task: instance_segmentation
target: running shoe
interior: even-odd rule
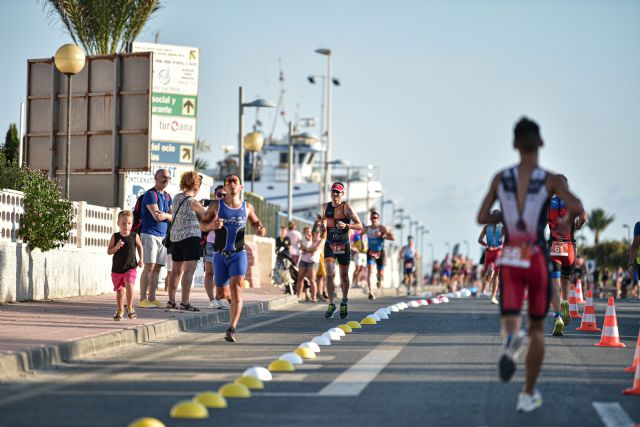
[[[141,301],[140,301],[138,305],[139,308],[156,308],[156,305],[152,302],[146,299]]]
[[[542,406],[543,401],[541,393],[535,389],[533,395],[523,392],[519,393],[518,398],[516,409],[519,412],[530,412]]]
[[[218,301],[215,298],[208,303],[208,309],[218,309],[219,307]]]
[[[555,320],[554,330],[553,328],[552,336],[563,336],[564,334],[564,323],[561,317],[559,315]]]
[[[370,300],[375,300],[375,297],[373,293],[369,293],[368,298]]]
[[[114,321],[122,321],[123,319],[123,311],[117,310],[114,315],[113,318]]]
[[[499,361],[499,375],[502,381],[506,382],[510,380],[515,372],[517,359],[520,354],[524,349],[524,345],[525,337],[524,332],[520,331],[517,335],[506,338],[503,353]]]
[[[228,310],[230,309],[230,305],[228,301],[226,299],[222,299],[220,300],[216,300],[218,304],[218,309],[224,310]]]
[[[569,325],[571,321],[569,304],[567,300],[563,300],[561,303],[561,316],[564,323],[564,325]]]
[[[148,302],[150,303],[156,307],[163,307],[164,305],[163,303],[156,299]]]
[[[340,318],[343,319],[347,319],[348,317],[348,310],[347,303],[341,303],[340,306]]]
[[[325,314],[325,318],[330,319],[328,318],[333,318],[336,310],[336,306],[334,303],[330,303]]]
[[[236,333],[236,329],[232,327],[230,327],[226,332],[225,336],[225,340],[229,342],[236,342],[237,338]]]
[[[498,305],[499,304],[499,300],[495,297],[492,297],[491,299],[491,303],[494,304]]]

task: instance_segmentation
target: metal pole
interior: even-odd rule
[[[241,184],[244,184],[244,152],[243,135],[244,131],[243,108],[243,88],[241,85],[239,88],[239,122],[238,145],[238,154],[239,158],[238,167],[238,175]]]
[[[287,210],[288,214],[288,220],[291,221],[292,220],[293,188],[293,162],[294,158],[293,141],[293,122],[290,121],[289,124],[288,139],[289,137],[288,154],[288,206]]]
[[[67,88],[67,131],[65,171],[65,197],[70,200],[70,154],[71,132],[71,96],[72,84],[71,82],[72,78],[72,74],[67,74],[68,83]]]
[[[255,166],[255,152],[251,152],[251,191],[253,194],[254,190],[254,186]]]
[[[20,102],[20,113],[19,134],[19,138],[18,161],[18,165],[22,168],[23,161],[23,157],[24,129],[25,107],[24,102]]]
[[[332,54],[331,52],[327,55],[328,59],[328,68],[326,86],[327,84],[327,126],[326,151],[324,192],[325,201],[329,201],[328,190],[330,188],[332,168],[331,169],[332,155],[332,101]]]
[[[326,94],[325,92],[326,76],[324,75],[320,77],[322,77],[321,89],[321,107],[320,130],[320,142],[326,144],[325,139],[325,98]],[[328,187],[325,187],[326,181],[324,175],[322,178],[322,182],[320,186],[320,202],[321,204],[327,200],[326,197],[327,197]],[[325,144],[325,151],[322,157],[322,169],[324,174],[326,174],[327,155],[326,146]]]

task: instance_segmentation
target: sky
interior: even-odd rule
[[[171,0],[149,21],[138,41],[152,42],[157,32],[161,43],[200,47],[201,51],[198,134],[213,146],[209,159],[212,164],[223,157],[222,146],[237,144],[237,86],[244,86],[246,100],[259,96],[277,101],[279,60],[286,76],[286,107],[290,118],[320,115],[320,87],[308,84],[306,76],[326,72],[326,58],[313,52],[318,48],[331,48],[334,53],[334,72],[342,84],[333,91],[333,157],[361,165],[378,164],[385,193],[430,230],[427,241],[433,244],[436,259],[443,257],[449,243],[468,241],[472,257],[479,256],[477,210],[495,172],[518,161],[512,146],[512,126],[523,114],[539,122],[545,143],[539,162],[550,170],[564,173],[588,211],[599,206],[616,218],[603,235],[603,239],[626,239],[624,225],[640,221],[640,38],[640,2],[632,0],[606,1],[582,0],[491,0],[427,1],[327,0],[320,2],[273,0],[227,1]],[[42,2],[9,0],[3,9],[10,14],[0,29],[4,50],[0,77],[6,88],[0,108],[0,128],[19,120],[19,103],[25,99],[27,59],[49,57],[71,38],[42,11]],[[273,118],[264,110],[261,120],[271,125]],[[584,235],[590,243],[594,235],[586,229]],[[281,123],[276,133],[287,131]]]

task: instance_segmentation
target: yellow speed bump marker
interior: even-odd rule
[[[304,359],[314,359],[316,358],[316,354],[311,349],[307,348],[298,348],[293,352],[298,355]]]
[[[145,418],[140,418],[133,421],[127,426],[129,427],[166,427],[164,423],[157,419],[148,417],[143,417]]]
[[[343,325],[338,325],[337,327],[342,330],[346,333],[350,333],[353,332],[351,327],[347,324],[341,324]]]
[[[268,368],[269,372],[292,372],[296,371],[294,366],[290,361],[284,360],[278,359],[280,360],[275,360],[271,362]]]
[[[262,381],[252,376],[241,376],[235,380],[235,384],[240,384],[245,386],[251,390],[259,390],[264,389],[264,385]]]
[[[209,417],[208,411],[206,407],[200,403],[189,400],[185,400],[174,404],[170,411],[170,416],[173,418],[196,419],[204,419]]]
[[[218,391],[223,397],[228,398],[247,398],[251,397],[251,393],[248,387],[242,384],[234,383],[227,383],[220,387]]]
[[[354,320],[347,322],[347,324],[352,330],[355,329],[361,329],[362,327],[360,323]]]
[[[374,318],[370,317],[365,317],[365,318],[361,320],[361,324],[364,325],[373,325],[377,324],[377,322]]]
[[[223,408],[227,408],[227,401],[223,396],[218,393],[210,391],[205,391],[194,396],[193,400],[203,405],[208,408],[216,408],[220,409]]]

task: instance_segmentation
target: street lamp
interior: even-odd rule
[[[631,229],[629,224],[623,224],[622,227],[627,229],[628,235],[628,243],[630,246],[631,242]]]
[[[257,99],[246,104],[243,100],[243,87],[239,86],[239,122],[238,145],[239,160],[238,167],[238,175],[241,183],[244,183],[244,146],[243,142],[244,136],[244,108],[248,107],[261,108],[261,107],[268,108],[272,108],[276,106],[272,101],[261,99]]]
[[[71,132],[71,107],[72,85],[72,76],[80,72],[84,67],[86,59],[85,54],[79,46],[72,44],[65,44],[56,51],[54,58],[54,62],[56,67],[59,72],[67,76],[67,118],[66,123],[67,129],[65,169],[65,198],[70,199],[69,183],[70,177],[70,154]]]
[[[244,139],[244,143],[245,149],[251,153],[251,192],[255,191],[254,190],[255,172],[255,153],[261,150],[264,143],[264,139],[262,133],[258,131],[254,131],[246,135]]]
[[[393,200],[384,200],[384,194],[383,192],[381,199],[380,221],[382,224],[383,218],[384,205],[391,204],[392,206],[392,222],[395,228],[395,211],[396,213],[395,205],[395,201]]]
[[[332,145],[332,116],[331,112],[332,104],[332,84],[327,84],[327,116],[326,143],[325,160],[324,183],[323,191],[325,195],[325,201],[328,201],[328,190],[330,185],[331,177]],[[328,65],[327,72],[327,81],[331,82],[333,81],[332,70],[332,50],[325,48],[315,49],[316,53],[326,56]]]

